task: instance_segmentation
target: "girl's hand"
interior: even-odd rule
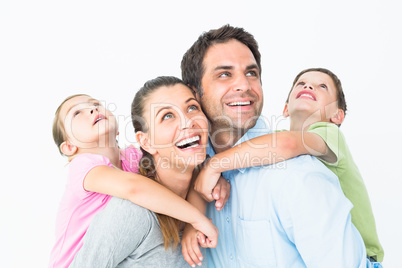
[[[205,245],[205,239],[206,241],[204,234],[200,232],[193,228],[190,224],[186,224],[183,233],[181,241],[182,249],[182,253],[184,258],[188,263],[190,266],[195,267],[196,265],[201,266],[202,264],[203,256],[200,250],[199,245]]]

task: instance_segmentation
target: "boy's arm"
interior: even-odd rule
[[[319,135],[310,132],[292,131],[284,131],[264,135],[249,140],[211,157],[207,162],[205,166],[201,171],[195,183],[195,188],[206,200],[210,200],[212,190],[220,176],[221,172],[236,169],[277,163],[300,155],[307,154],[319,157],[328,162],[336,162],[336,155],[328,148],[325,142]]]
[[[123,171],[103,165],[104,166],[98,166],[89,171],[84,180],[84,190],[110,195],[129,200],[134,203],[157,213],[164,214],[193,225],[195,229],[199,230],[209,237],[212,243],[211,247],[216,246],[218,235],[218,230],[200,210],[196,208],[188,202],[160,184],[144,176],[137,174]]]

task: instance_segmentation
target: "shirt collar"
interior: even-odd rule
[[[270,129],[269,124],[266,119],[265,117],[261,116],[257,119],[255,126],[247,131],[236,143],[234,146],[235,146],[241,143],[260,136],[271,133],[273,132]],[[207,150],[207,155],[212,156],[216,154],[215,150],[213,148],[210,138],[208,139]],[[247,168],[239,168],[238,170],[242,173],[244,173],[246,169]]]

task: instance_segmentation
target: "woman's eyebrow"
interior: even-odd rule
[[[164,110],[172,109],[172,106],[165,106],[161,108],[160,108],[155,115],[155,117],[158,116],[159,113]]]

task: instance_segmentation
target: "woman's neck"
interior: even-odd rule
[[[163,185],[184,199],[186,198],[188,193],[189,189],[191,183],[192,175],[194,168],[192,167],[188,167],[184,170],[175,169],[171,168],[166,168],[156,165],[156,180]]]

